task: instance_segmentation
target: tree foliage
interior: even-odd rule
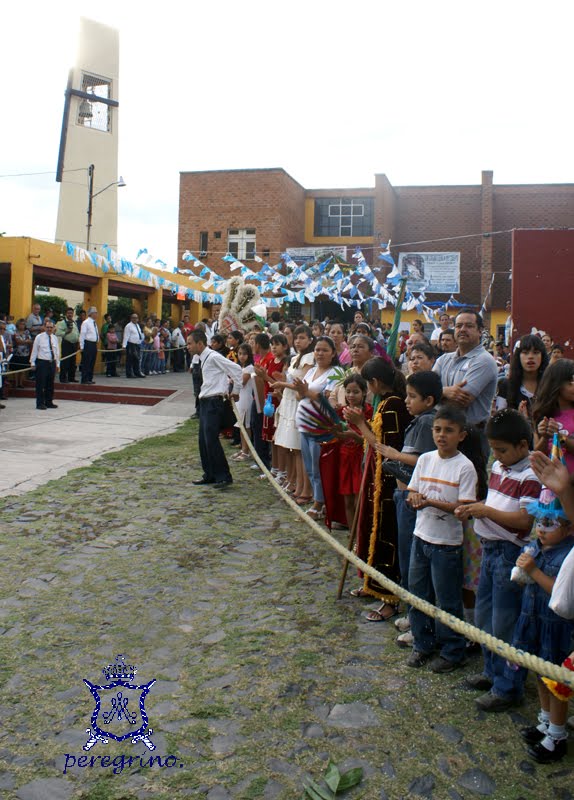
[[[38,294],[34,296],[34,303],[40,305],[41,309],[41,316],[44,317],[47,311],[50,309],[54,312],[54,318],[56,321],[65,316],[66,309],[70,306],[65,298],[48,294]]]

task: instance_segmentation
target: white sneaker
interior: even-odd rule
[[[253,469],[259,470],[260,469],[258,464],[257,463],[253,463],[250,468]]]
[[[394,624],[396,629],[402,633],[408,632],[411,628],[408,616],[404,616],[397,619]]]
[[[403,648],[409,648],[413,647],[414,643],[414,638],[413,634],[409,631],[408,631],[397,637],[396,641],[397,645]]]

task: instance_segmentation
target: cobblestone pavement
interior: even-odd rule
[[[224,494],[189,483],[200,474],[194,421],[172,434],[138,443],[25,495],[0,500],[1,599],[0,604],[0,797],[27,800],[182,798],[291,800],[301,798],[305,775],[320,780],[330,758],[342,768],[363,766],[364,780],[346,796],[371,800],[410,798],[452,799],[491,796],[497,800],[572,799],[574,757],[554,767],[541,767],[528,760],[517,730],[533,720],[536,710],[533,680],[520,713],[489,716],[474,710],[473,694],[462,687],[465,672],[476,671],[478,660],[464,671],[445,676],[405,668],[406,653],[396,647],[391,625],[366,623],[362,615],[373,604],[348,597],[334,600],[341,560],[312,535],[246,464],[233,468],[237,483]],[[98,683],[102,668],[120,653],[138,667],[138,682],[157,680],[145,702],[157,749],[151,754],[142,743],[97,743],[88,755],[114,758],[112,766],[71,761],[81,758],[94,702],[82,678]],[[144,759],[120,770],[120,754]],[[149,766],[150,755],[169,759],[168,764]]]

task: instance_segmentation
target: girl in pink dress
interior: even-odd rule
[[[550,454],[554,432],[560,432],[566,465],[569,472],[574,474],[574,361],[567,359],[560,359],[547,368],[539,385],[536,403],[533,409],[533,418],[535,426],[535,449]]]

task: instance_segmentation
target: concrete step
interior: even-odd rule
[[[111,403],[153,406],[172,394],[176,390],[150,388],[146,390],[142,385],[143,381],[139,380],[134,388],[124,386],[110,387],[97,385],[93,386],[78,384],[55,384],[54,401],[70,400],[82,402]],[[35,390],[33,382],[26,382],[23,388],[15,388],[11,387],[9,391],[10,397],[24,397],[31,398],[35,397]]]

